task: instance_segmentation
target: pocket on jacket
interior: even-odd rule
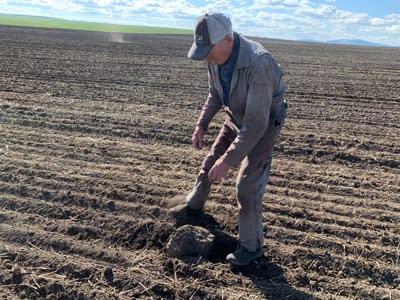
[[[270,127],[271,125],[277,128],[279,128],[283,126],[285,121],[287,108],[288,106],[286,101],[283,101],[279,104],[278,104],[274,111],[273,110],[270,116]]]

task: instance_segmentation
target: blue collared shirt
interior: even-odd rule
[[[237,60],[238,54],[239,53],[240,41],[238,34],[235,31],[234,36],[234,43],[232,52],[230,56],[227,61],[223,64],[218,66],[219,75],[221,83],[223,90],[223,99],[224,105],[228,106],[229,100],[230,90],[232,77]]]

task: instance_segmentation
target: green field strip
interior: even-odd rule
[[[186,29],[172,28],[160,27],[144,26],[126,25],[92,22],[75,21],[53,18],[30,16],[0,14],[0,25],[29,27],[46,28],[59,29],[80,30],[89,31],[108,32],[131,33],[160,34],[180,34],[185,35],[192,34],[192,30]]]

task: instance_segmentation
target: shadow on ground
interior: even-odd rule
[[[251,279],[254,284],[264,295],[265,299],[278,300],[306,300],[317,299],[311,295],[295,289],[287,282],[283,270],[280,266],[273,262],[267,257],[263,256],[245,267],[231,267],[232,272],[240,274]]]
[[[255,286],[262,292],[266,299],[281,300],[306,300],[317,299],[311,295],[295,289],[290,285],[285,277],[283,270],[280,266],[273,262],[268,257],[263,256],[247,266],[241,267],[237,267],[231,266],[231,271],[236,274],[240,274],[251,279]],[[208,229],[215,237],[215,245],[211,254],[208,258],[211,262],[218,263],[226,263],[226,255],[236,250],[239,245],[239,241],[230,235],[223,232],[220,225],[211,214],[204,214],[193,216],[187,216],[176,221],[176,226],[182,226],[187,224],[195,226],[199,226]]]

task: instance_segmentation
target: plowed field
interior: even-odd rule
[[[235,169],[231,179],[213,187],[205,217],[190,222],[210,229],[217,237],[216,249],[210,257],[180,259],[168,257],[165,248],[168,239],[178,226],[167,214],[167,209],[191,188],[202,159],[218,131],[223,115],[218,115],[209,130],[207,148],[198,152],[191,147],[191,134],[207,92],[206,68],[203,62],[193,62],[185,57],[192,37],[131,35],[121,36],[117,43],[109,34],[0,27],[0,294],[3,299],[348,299],[400,299],[400,49],[334,46],[261,40],[285,68],[287,86],[288,118],[276,149],[270,180],[264,202],[265,256],[244,269],[231,269],[223,259],[237,244],[235,185]]]

